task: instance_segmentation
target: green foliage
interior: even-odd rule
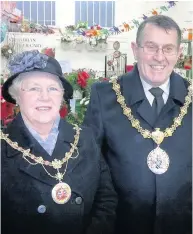
[[[85,88],[85,92],[84,93],[86,97],[90,97],[91,88],[92,84],[96,83],[94,82],[99,82],[98,79],[90,78],[87,80],[87,87]]]
[[[77,90],[81,91],[81,87],[79,86],[77,82],[78,74],[77,72],[73,72],[65,76],[65,80],[66,78],[72,86],[73,88],[73,90]]]
[[[74,124],[81,125],[84,119],[85,114],[87,109],[87,105],[85,105],[85,101],[83,104],[80,104],[80,101],[76,101],[75,113],[69,112],[66,118],[66,119],[69,123]]]

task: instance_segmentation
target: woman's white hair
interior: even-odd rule
[[[17,78],[14,79],[12,85],[9,87],[8,91],[11,96],[15,101],[16,99],[16,104],[18,99],[19,94],[19,90],[21,90],[22,82],[23,84],[24,79],[28,78],[32,76],[32,72],[26,72],[28,73],[23,73],[19,74]],[[43,72],[33,71],[33,75],[36,76],[41,76],[42,74],[43,73],[47,75],[48,77],[51,76],[49,77],[55,78],[55,79],[58,83],[62,90],[63,88],[63,87],[62,83],[58,77],[49,73]]]

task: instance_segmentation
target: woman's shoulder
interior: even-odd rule
[[[0,140],[1,148],[1,162],[3,166],[4,160],[5,160],[7,155],[7,151],[10,146],[8,144],[5,139],[8,137],[8,133],[6,128],[2,128],[1,131],[0,135],[1,134]]]
[[[3,148],[5,147],[7,143],[6,143],[5,139],[7,135],[7,128],[1,128],[0,132],[1,130],[0,134],[1,146],[1,151],[2,149]]]

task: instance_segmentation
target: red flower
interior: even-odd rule
[[[83,71],[79,73],[86,79],[88,79],[90,76],[87,72]]]
[[[98,24],[96,28],[97,30],[101,30],[101,28]]]
[[[77,83],[78,83],[80,87],[84,88],[88,85],[87,84],[86,80],[82,77],[78,77]]]
[[[184,65],[184,69],[189,70],[191,69],[191,64],[189,65]]]
[[[55,49],[49,48],[45,48],[45,50],[43,52],[45,55],[55,58]]]
[[[103,81],[109,81],[109,79],[107,78],[103,78]]]
[[[67,116],[68,112],[68,110],[66,106],[65,105],[61,108],[60,113],[61,118],[65,118]]]
[[[126,71],[129,72],[133,70],[134,66],[132,65],[126,65]]]
[[[1,100],[1,120],[4,120],[8,118],[9,117],[13,116],[14,114],[14,104],[6,102],[6,101]]]
[[[90,76],[87,72],[83,71],[78,73],[78,77],[77,82],[81,88],[85,88],[87,85],[87,80]]]
[[[1,89],[0,87],[0,91],[1,105],[1,116],[0,116],[2,121],[6,120],[7,118],[15,116],[14,115],[14,109],[15,105],[11,103],[5,101],[1,95]]]

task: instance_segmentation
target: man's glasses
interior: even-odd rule
[[[169,56],[176,55],[178,51],[177,47],[176,47],[172,45],[166,45],[161,48],[158,47],[160,46],[154,45],[145,45],[143,46],[139,45],[139,47],[143,49],[144,53],[151,55],[153,55],[157,54],[160,49],[161,49],[163,54],[167,56]]]

